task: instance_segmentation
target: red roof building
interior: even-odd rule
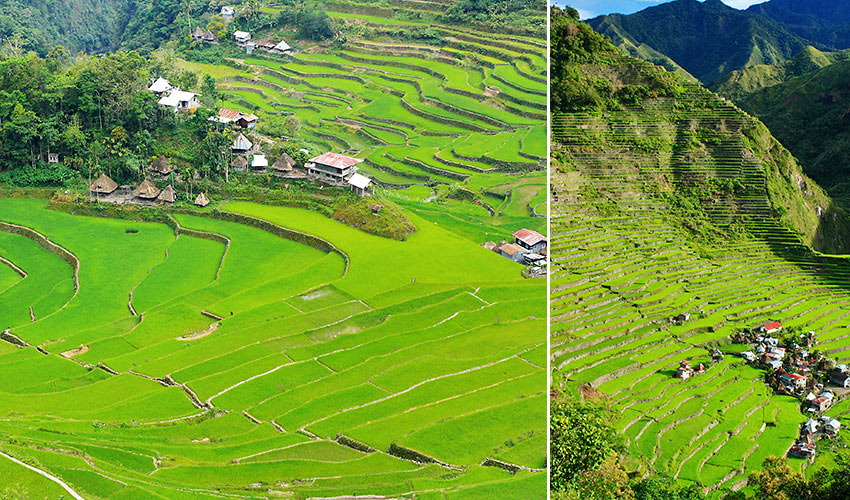
[[[765,333],[773,333],[781,330],[782,326],[780,322],[771,322],[760,326],[760,330]]]

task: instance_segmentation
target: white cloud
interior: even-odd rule
[[[589,19],[597,16],[599,14],[584,9],[578,8],[577,7],[578,14],[579,12],[580,19]]]
[[[731,7],[739,9],[745,9],[750,6],[755,4],[762,3],[767,0],[722,0]]]

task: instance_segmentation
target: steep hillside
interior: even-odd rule
[[[850,102],[847,98],[850,93],[850,63],[847,52],[841,52],[839,61],[770,85],[768,80],[762,88],[755,82],[740,87],[750,86],[752,91],[743,93],[729,92],[730,97],[736,97],[741,107],[762,120],[776,137],[798,158],[808,174],[828,189],[847,182],[850,174]],[[725,92],[731,87],[725,84],[717,88],[718,92]],[[740,76],[742,81],[749,79],[751,74],[745,73]],[[784,68],[767,68],[780,74]]]
[[[779,394],[764,385],[766,373],[733,354],[743,346],[730,344],[731,334],[774,319],[790,331],[815,331],[819,351],[836,360],[850,360],[850,342],[845,327],[850,298],[850,264],[846,259],[826,257],[812,250],[848,253],[848,220],[761,123],[722,98],[697,85],[672,78],[652,77],[659,71],[646,62],[605,53],[577,64],[565,63],[578,89],[594,75],[607,74],[619,95],[643,95],[648,80],[665,84],[663,89],[627,104],[613,100],[599,101],[595,109],[563,108],[553,118],[551,255],[551,363],[556,391],[569,397],[600,400],[620,416],[612,422],[625,441],[632,469],[662,473],[684,482],[703,485],[711,498],[745,485],[750,472],[759,468],[767,455],[783,456],[797,437],[800,424],[804,419],[798,398]],[[682,360],[707,367],[702,374],[686,380],[673,377]],[[832,448],[820,442],[814,467],[830,463]],[[715,346],[727,355],[713,359]],[[803,461],[790,462],[799,472],[804,466]],[[838,411],[833,414],[847,423],[846,415]]]
[[[790,31],[808,39],[838,48],[847,48],[850,44],[850,3],[839,0],[772,0],[748,7],[747,12],[760,15],[782,24]]]
[[[0,39],[18,38],[15,44],[23,51],[33,50],[43,55],[56,45],[64,45],[72,54],[80,51],[93,52],[104,51],[116,47],[124,27],[135,8],[136,0],[34,0],[30,1],[12,0],[1,0],[0,5]]]
[[[679,67],[703,82],[710,82],[731,71],[761,64],[773,64],[785,60],[811,43],[770,19],[728,7],[719,0],[676,0],[629,15],[616,14],[598,17],[587,22],[597,31],[609,36],[615,44],[629,54],[664,66],[669,70],[675,70]]]
[[[767,87],[786,82],[791,79],[814,71],[839,61],[850,60],[850,49],[836,52],[827,52],[821,51],[811,46],[809,46],[799,52],[791,59],[775,65],[757,65],[744,69],[734,71],[709,84],[708,88],[714,92],[739,103],[755,92]]]

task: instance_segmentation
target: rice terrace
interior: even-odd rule
[[[832,463],[844,444],[840,435],[831,434],[823,423],[850,424],[850,405],[845,387],[832,382],[850,358],[848,311],[850,267],[846,258],[828,255],[835,244],[831,204],[763,125],[724,99],[642,61],[624,57],[613,49],[579,67],[589,74],[606,70],[636,88],[655,78],[660,95],[593,112],[558,113],[553,117],[551,329],[551,360],[554,390],[559,397],[606,403],[617,417],[611,424],[623,439],[629,466],[640,474],[660,473],[683,485],[698,485],[708,498],[719,498],[747,487],[748,476],[768,457],[788,457],[791,468],[807,474]],[[801,453],[799,446],[817,448],[817,454]],[[803,425],[809,418],[815,423],[812,433]]]
[[[339,216],[311,208],[343,191],[290,180],[247,196],[233,188],[206,191],[203,209],[190,203],[201,191],[175,185],[180,199],[171,207],[125,207],[94,201],[70,191],[0,189],[0,451],[0,477],[33,498],[136,499],[288,498],[339,499],[543,499],[546,493],[546,280],[524,277],[523,266],[481,244],[509,240],[521,227],[543,232],[546,226],[546,40],[532,33],[487,32],[484,23],[461,26],[434,21],[453,1],[393,1],[327,3],[328,14],[349,33],[344,43],[294,42],[294,55],[250,54],[222,40],[227,63],[194,62],[177,54],[178,68],[214,77],[220,105],[267,121],[297,115],[301,144],[312,154],[331,150],[363,160],[358,171],[375,182],[371,213]],[[380,217],[406,219],[416,230],[397,239],[374,234],[359,222],[380,212]],[[393,36],[407,30],[430,30],[443,41],[439,48]],[[230,183],[252,186],[254,173],[230,171]],[[179,166],[185,162],[176,142],[162,146]],[[285,192],[299,203],[264,200],[267,192]],[[269,4],[262,11],[274,17],[288,7]],[[252,137],[267,135],[260,124]],[[270,173],[262,182],[278,183]]]

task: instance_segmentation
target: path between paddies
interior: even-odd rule
[[[52,481],[60,486],[70,494],[75,500],[86,500],[77,493],[68,485],[58,478],[42,470],[25,463],[1,451],[0,450],[0,455]]]

